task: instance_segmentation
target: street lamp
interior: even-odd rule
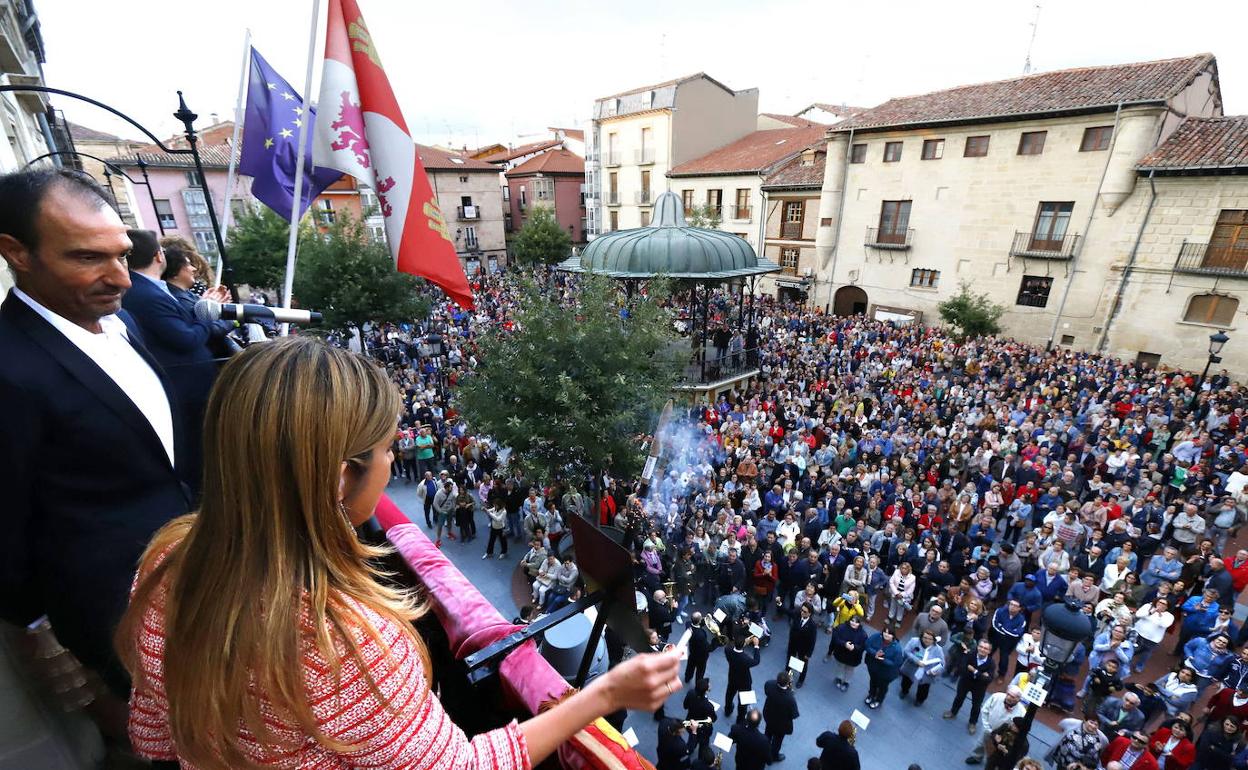
[[[1062,667],[1070,661],[1079,645],[1093,635],[1093,619],[1083,611],[1079,602],[1070,598],[1064,602],[1050,604],[1042,613],[1043,633],[1040,646],[1044,659],[1043,670],[1032,683],[1050,692],[1054,689],[1050,685],[1056,678]],[[1021,757],[1022,745],[1032,726],[1039,703],[1028,698],[1028,704],[1018,735],[1012,747],[1009,761],[1004,766],[1013,768]]]
[[[437,371],[438,380],[445,394],[446,387],[445,382],[445,377],[442,360],[445,351],[444,340],[440,334],[435,332],[424,335],[423,344],[423,352],[429,357],[434,360]]]
[[[1189,411],[1194,410],[1202,388],[1207,376],[1210,366],[1215,363],[1222,363],[1220,353],[1230,337],[1220,330],[1210,336],[1208,349],[1209,353],[1206,365],[1196,384],[1194,393],[1189,403]]]

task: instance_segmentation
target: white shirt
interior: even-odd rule
[[[175,459],[171,409],[167,395],[158,375],[130,343],[125,323],[115,314],[99,318],[102,333],[93,333],[49,310],[15,286],[12,292],[86,355],[110,377],[147,419],[159,438],[172,465]]]

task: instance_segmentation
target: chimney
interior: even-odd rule
[[[215,125],[220,122],[218,113],[214,112],[210,114],[210,125]]]

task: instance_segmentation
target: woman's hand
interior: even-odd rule
[[[608,713],[622,709],[653,712],[661,706],[669,696],[683,688],[679,676],[680,653],[674,650],[660,653],[639,654],[615,667],[593,685],[601,688],[608,704]]]

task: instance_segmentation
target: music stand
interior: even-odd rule
[[[496,673],[499,661],[517,647],[548,629],[593,606],[597,606],[597,614],[573,685],[579,688],[583,686],[600,639],[607,625],[627,644],[637,650],[645,649],[648,641],[646,632],[636,613],[631,554],[607,534],[579,515],[572,515],[567,518],[575,552],[575,561],[588,591],[585,597],[541,618],[465,658],[469,680],[476,683]]]

